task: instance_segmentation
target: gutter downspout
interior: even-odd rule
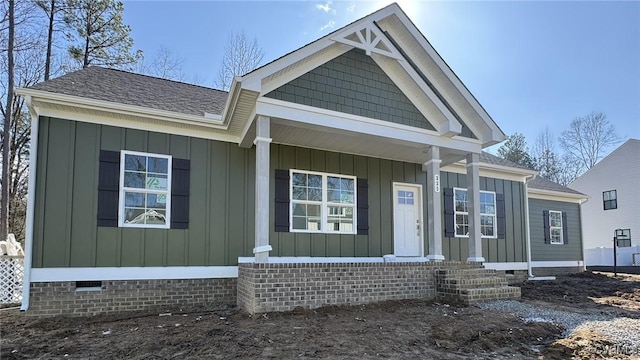
[[[528,276],[530,279],[535,277],[532,272],[531,253],[530,229],[529,212],[529,202],[528,183],[534,179],[538,176],[534,174],[530,176],[525,176],[524,186],[525,190],[525,218],[526,234],[527,258],[527,264]]]
[[[31,121],[31,137],[29,163],[29,168],[28,191],[26,221],[25,244],[24,269],[22,303],[20,309],[22,311],[28,310],[30,297],[30,279],[32,264],[33,242],[35,207],[35,196],[37,160],[39,121],[39,116],[33,106],[31,96],[25,96],[25,102],[32,116]]]

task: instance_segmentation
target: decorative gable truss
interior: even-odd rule
[[[366,21],[359,28],[349,28],[339,33],[331,38],[332,40],[365,50],[366,54],[370,56],[375,53],[399,60],[403,60],[403,58],[399,51],[393,46],[376,25],[370,21]]]
[[[397,5],[393,4],[282,57],[235,80],[232,86],[230,100],[226,108],[246,108],[248,117],[240,119],[245,125],[240,137],[241,146],[251,146],[253,122],[257,114],[277,118],[284,118],[294,121],[320,115],[332,118],[342,118],[338,112],[313,107],[293,106],[285,101],[271,98],[266,95],[326,63],[354,49],[362,49],[394,83],[429,122],[435,130],[418,131],[425,138],[419,142],[467,151],[467,144],[473,143],[475,150],[498,143],[504,139],[503,133]],[[240,113],[225,112],[225,121],[231,121],[226,117],[237,117]],[[368,119],[351,118],[366,124]],[[288,109],[286,118],[283,109]]]
[[[461,123],[456,120],[455,116],[451,111],[425,82],[413,67],[385,34],[370,19],[350,25],[330,38],[334,41],[364,50],[396,84],[411,101],[432,124],[439,135],[449,137],[460,134],[462,127]]]

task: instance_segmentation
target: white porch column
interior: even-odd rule
[[[441,261],[445,259],[442,253],[442,211],[440,191],[440,165],[441,161],[439,151],[439,147],[431,146],[427,153],[428,159],[423,165],[423,169],[427,174],[427,211],[428,215],[427,226],[427,231],[429,242],[429,250],[427,258],[433,261]]]
[[[482,256],[482,240],[481,227],[480,204],[480,191],[479,168],[479,154],[475,153],[470,153],[466,158],[467,182],[467,199],[469,226],[469,256],[467,259],[468,262],[484,262],[485,260]]]
[[[254,143],[256,146],[256,167],[255,190],[255,247],[253,251],[256,263],[268,263],[269,253],[272,249],[269,243],[269,202],[270,144],[272,140],[270,137],[270,117],[258,116],[256,123],[256,136]]]

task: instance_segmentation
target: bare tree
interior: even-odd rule
[[[562,166],[560,166],[558,171],[556,180],[554,181],[564,186],[567,186],[583,173],[583,167],[580,159],[577,158],[569,153],[565,153],[562,157],[561,162]]]
[[[7,51],[8,73],[8,91],[6,99],[6,104],[4,117],[3,132],[2,153],[3,157],[2,162],[2,186],[0,204],[0,240],[5,240],[8,234],[9,202],[9,180],[10,174],[9,167],[10,145],[10,139],[9,135],[11,128],[13,111],[14,81],[14,48],[15,26],[15,0],[9,0],[8,17],[8,38]]]
[[[144,59],[137,64],[136,68],[136,72],[170,80],[174,80],[183,81],[185,77],[182,66],[184,59],[178,56],[166,47],[161,46],[156,53],[154,58],[149,62]]]
[[[593,112],[588,115],[577,117],[571,122],[568,130],[562,132],[560,139],[560,143],[565,152],[578,159],[583,170],[587,170],[594,166],[604,155],[606,149],[619,143],[622,139],[617,135],[614,126],[607,119],[606,115],[600,112]]]
[[[560,170],[559,159],[555,144],[555,138],[548,127],[539,133],[539,134],[532,148],[532,156],[535,162],[536,168],[535,168],[539,173],[539,175],[551,181],[558,182]]]
[[[239,33],[232,33],[229,38],[224,50],[224,54],[219,72],[215,83],[220,89],[229,90],[235,76],[241,76],[255,69],[262,60],[264,56],[264,51],[259,47],[256,39],[249,41],[243,31]]]

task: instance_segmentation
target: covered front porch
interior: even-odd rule
[[[256,148],[256,175],[255,194],[256,204],[255,263],[268,263],[270,251],[284,241],[293,242],[299,240],[337,242],[337,246],[368,246],[367,241],[384,243],[379,251],[330,252],[314,251],[284,251],[287,256],[330,256],[365,257],[391,255],[404,259],[445,260],[442,248],[445,221],[444,190],[441,185],[441,166],[462,160],[466,162],[468,222],[468,257],[460,260],[471,262],[483,262],[480,205],[479,144],[471,138],[442,138],[430,133],[407,129],[414,139],[398,140],[398,135],[372,134],[369,127],[362,127],[359,133],[342,129],[325,127],[319,128],[308,127],[302,122],[257,114],[255,124],[247,133],[254,141]],[[325,202],[318,206],[318,219],[322,218],[326,221],[321,227],[310,215],[305,218],[309,225],[300,227],[298,210],[295,179],[308,173],[316,175],[328,174],[349,182],[351,198],[344,203]],[[331,222],[336,208],[347,209],[350,221],[339,224]],[[279,213],[285,206],[288,213],[284,221]],[[427,140],[448,146],[427,145]],[[276,256],[283,256],[283,251],[279,251]],[[350,119],[342,119],[343,124]]]

